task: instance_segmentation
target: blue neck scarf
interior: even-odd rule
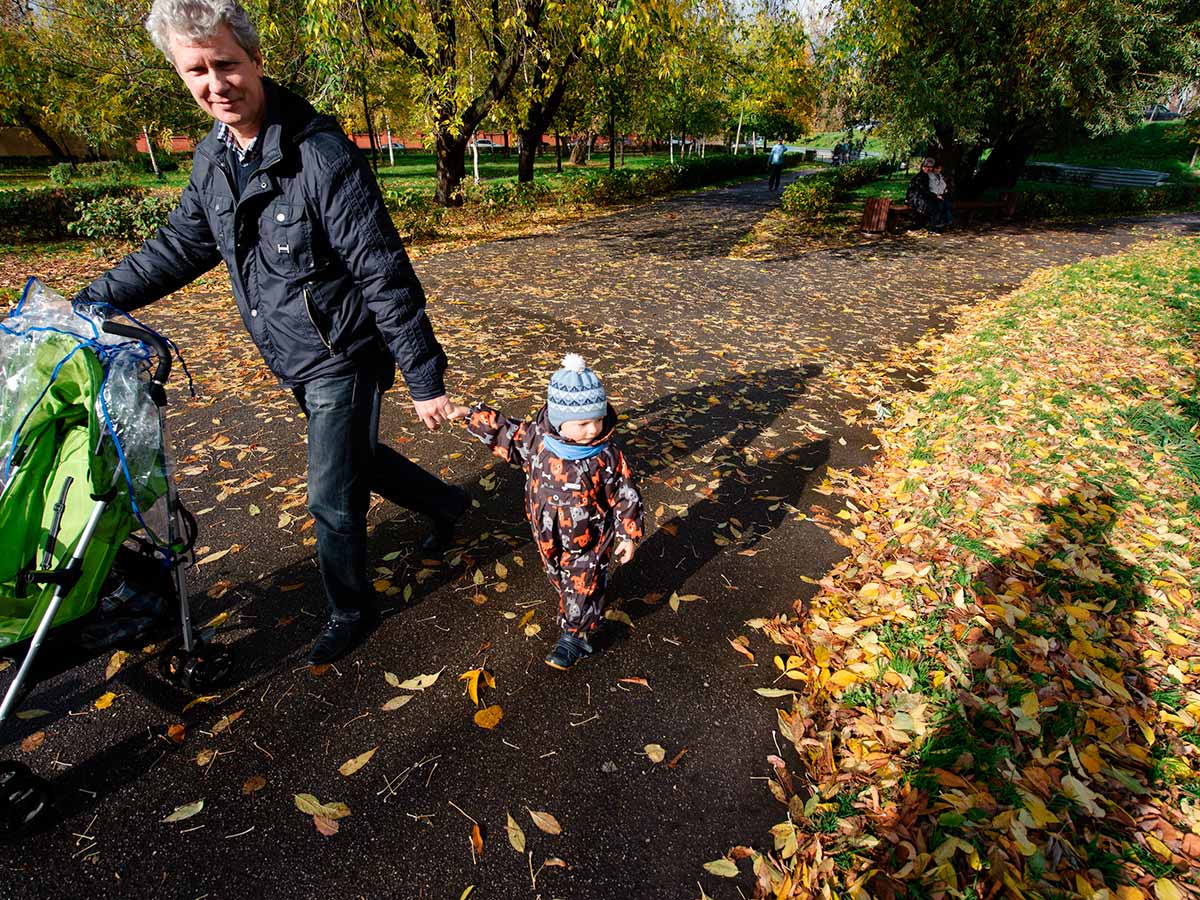
[[[583,460],[595,457],[604,451],[607,446],[607,442],[586,446],[567,443],[554,438],[546,433],[543,438],[545,448],[559,458],[567,460]]]

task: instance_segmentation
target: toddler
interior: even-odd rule
[[[525,511],[547,574],[560,599],[559,619],[562,632],[545,663],[563,671],[594,652],[590,639],[601,622],[610,563],[628,564],[642,535],[642,504],[629,467],[613,436],[617,420],[614,409],[608,403],[602,382],[578,354],[571,353],[550,380],[546,406],[530,421],[513,420],[483,404],[455,409],[456,417],[469,417],[468,430],[502,459],[521,466],[527,473]]]

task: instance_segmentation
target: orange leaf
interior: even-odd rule
[[[483,852],[483,839],[480,827],[476,822],[472,825],[471,839],[471,843],[474,851],[477,856],[481,856]]]
[[[474,716],[475,723],[480,727],[486,729],[491,729],[497,726],[503,717],[503,709],[498,705],[492,705],[477,711]]]

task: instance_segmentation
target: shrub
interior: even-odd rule
[[[115,180],[122,178],[127,178],[138,174],[138,170],[129,162],[121,160],[106,160],[79,164],[76,168],[80,177],[88,177]]]
[[[395,216],[398,229],[412,238],[435,235],[439,224],[446,210],[435,202],[432,194],[414,189],[402,189],[400,190],[389,190],[384,193],[385,203]]]
[[[105,196],[81,202],[76,206],[77,220],[68,226],[71,232],[90,238],[108,238],[138,240],[145,240],[158,228],[165,224],[168,216],[178,203],[178,197],[164,194],[143,194],[126,196]]]
[[[1151,188],[1127,188],[1112,190],[1104,190],[1074,187],[1040,188],[1024,191],[1020,197],[1019,211],[1021,215],[1033,218],[1109,215],[1140,213],[1197,206],[1200,202],[1200,186],[1178,183]]]
[[[837,192],[831,179],[813,176],[796,181],[786,187],[781,198],[781,207],[787,214],[796,215],[822,216],[827,213],[834,203]]]
[[[56,187],[65,187],[69,185],[75,173],[75,166],[69,162],[64,162],[51,166],[48,172],[48,178],[52,185]]]
[[[42,188],[0,191],[0,239],[11,241],[51,240],[69,236],[68,224],[75,219],[75,209],[79,204],[103,197],[128,195],[139,191],[136,187],[129,185],[75,185],[63,188]]]

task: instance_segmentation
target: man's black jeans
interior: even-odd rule
[[[397,505],[427,515],[456,512],[459,499],[453,488],[391,448],[377,443],[381,395],[376,374],[365,368],[351,374],[323,377],[294,388],[294,394],[307,418],[308,510],[314,516],[319,565],[331,616],[341,621],[355,621],[373,605],[374,591],[367,569],[366,520],[372,490]]]
[[[781,162],[780,164],[769,164],[769,171],[768,190],[774,190],[779,188],[783,166]]]

